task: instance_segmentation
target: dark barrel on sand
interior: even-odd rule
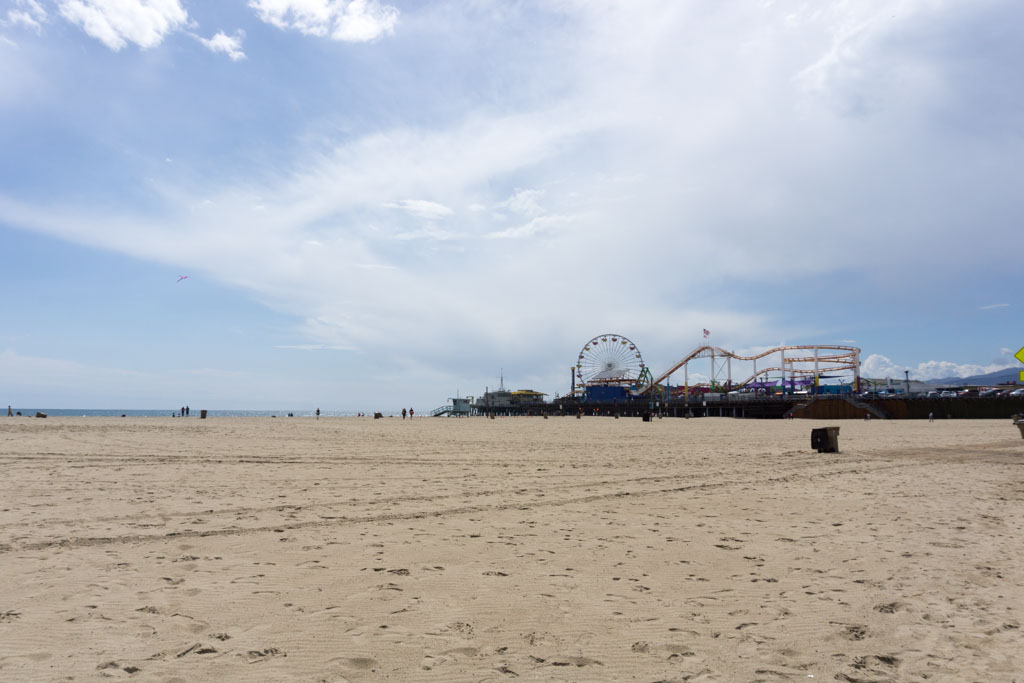
[[[827,452],[831,453],[838,452],[838,436],[840,427],[829,427],[812,429],[811,438],[811,447],[816,449],[819,453],[823,452]]]

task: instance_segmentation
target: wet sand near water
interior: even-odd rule
[[[721,418],[641,420],[592,418],[392,419],[0,418],[0,680],[289,681],[591,681],[1024,680],[1024,441],[1009,421],[764,421]],[[839,424],[839,454],[818,454],[809,448],[811,427]]]

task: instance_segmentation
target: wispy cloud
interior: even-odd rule
[[[1011,305],[1007,303],[998,303],[996,304],[992,304],[979,307],[979,310],[992,310],[1009,307]]]
[[[210,50],[216,53],[224,53],[233,61],[237,61],[245,59],[246,55],[242,49],[242,39],[245,33],[239,30],[234,36],[230,36],[221,31],[209,39],[196,36],[199,41]]]
[[[119,51],[129,43],[133,43],[144,49],[155,47],[161,43],[166,35],[187,26],[188,14],[179,0],[161,0],[157,2],[142,0],[59,0],[58,4],[61,15],[71,22],[80,26],[86,33],[102,42],[113,51]]]
[[[327,36],[335,40],[350,42],[369,42],[393,32],[399,13],[397,9],[374,0],[251,0],[249,6],[255,9],[261,20],[283,29],[293,29],[305,34],[316,36]]]
[[[437,220],[451,215],[455,212],[450,208],[440,203],[424,200],[404,199],[397,202],[388,202],[383,205],[388,208],[399,208],[414,216],[430,220]]]
[[[465,233],[442,229],[432,226],[426,226],[421,228],[400,232],[394,235],[394,240],[406,241],[410,240],[425,239],[444,241],[462,239],[466,237]]]
[[[528,216],[536,216],[544,213],[544,209],[539,205],[538,201],[545,193],[541,190],[530,189],[530,190],[517,189],[514,194],[505,200],[497,204],[498,207]]]
[[[0,25],[5,24],[13,26],[20,26],[35,31],[38,35],[42,29],[42,24],[48,22],[48,14],[44,8],[35,0],[17,0],[16,5],[21,9],[8,9],[6,21],[0,21]]]
[[[564,216],[543,216],[532,219],[524,224],[488,233],[484,236],[489,239],[519,239],[533,237],[545,232],[551,231],[560,226],[571,224],[572,218]]]

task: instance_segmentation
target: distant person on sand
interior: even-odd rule
[[[13,416],[13,414],[11,406],[9,404],[7,414],[9,416]]]
[[[190,408],[187,404],[185,407],[185,415],[188,416],[189,416],[190,412]]]
[[[405,408],[403,408],[401,412],[403,420],[406,418],[407,412]]]
[[[185,408],[183,405],[180,409],[180,416],[183,417],[184,417],[185,413]]]
[[[932,412],[930,412],[928,417],[929,421],[930,422],[934,422],[934,413]]]
[[[414,414],[414,411],[411,407],[409,410],[409,416],[411,420]]]
[[[315,412],[316,416],[317,421],[318,420],[320,416],[320,410],[318,407]]]

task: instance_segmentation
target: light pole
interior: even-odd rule
[[[909,374],[909,369],[905,369],[905,382],[906,392],[906,396],[908,399],[910,395]]]

